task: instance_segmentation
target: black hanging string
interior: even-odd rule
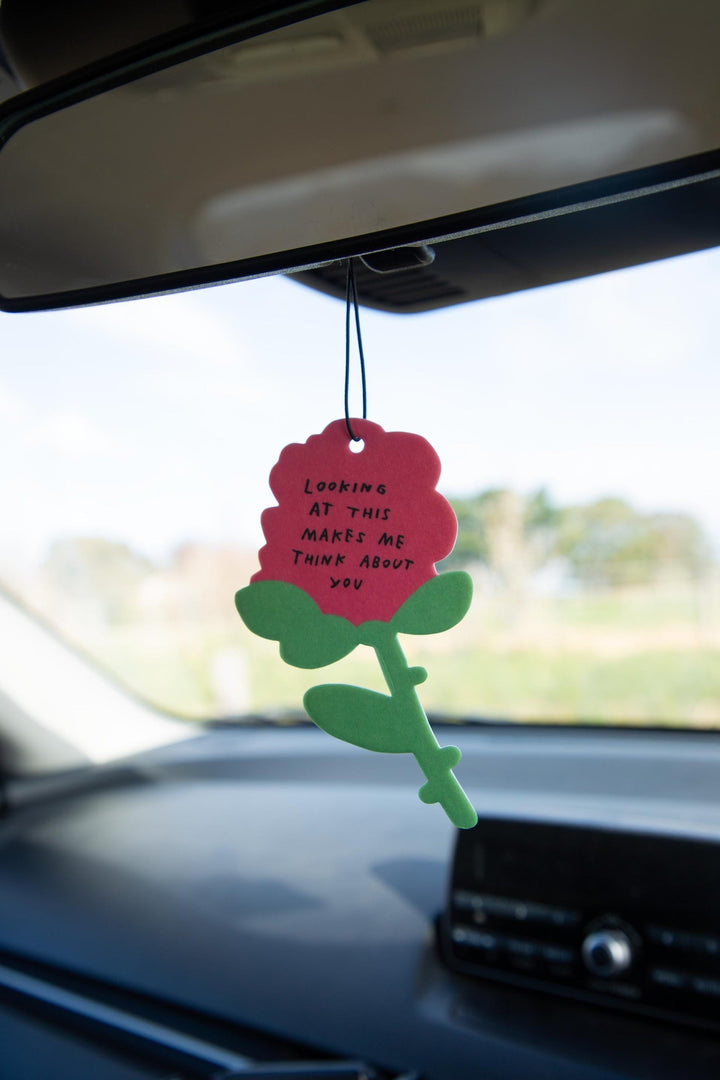
[[[351,304],[354,309],[356,333],[359,354],[362,394],[362,418],[367,419],[367,400],[365,363],[360,324],[357,287],[353,260],[350,257],[347,261],[346,288],[345,378],[344,395],[345,419],[348,435],[353,442],[361,441],[361,437],[353,432],[350,421],[349,400],[350,365],[350,326]]]

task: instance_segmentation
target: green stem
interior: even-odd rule
[[[427,781],[420,790],[419,797],[426,803],[439,803],[455,826],[462,828],[471,828],[477,823],[477,813],[451,770],[460,760],[460,751],[454,746],[440,747],[428,720],[416,690],[416,685],[424,681],[428,674],[423,667],[409,667],[397,634],[388,623],[372,622],[363,625],[363,643],[371,646],[375,652],[392,698],[396,706],[399,723],[406,729],[412,744],[412,751]]]

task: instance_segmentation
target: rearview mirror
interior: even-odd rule
[[[0,307],[17,310],[91,302],[267,273],[295,271],[342,257],[496,229],[720,175],[720,98],[717,93],[717,42],[720,38],[720,6],[713,0],[689,0],[684,5],[647,0],[488,0],[454,5],[440,0],[367,0],[301,19],[319,5],[294,5],[273,29],[262,32],[262,22],[230,28],[231,41],[185,58],[147,59],[90,81],[69,77],[50,89],[13,98],[0,112]]]

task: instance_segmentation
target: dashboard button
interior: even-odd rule
[[[458,926],[452,928],[451,936],[455,944],[479,950],[488,953],[494,952],[497,948],[498,940],[496,935],[477,930],[470,927]]]
[[[539,902],[473,892],[469,890],[454,890],[453,895],[453,904],[457,909],[474,911],[477,917],[499,918],[520,922],[535,923],[564,928],[578,925],[582,917],[579,911],[547,905]]]
[[[716,997],[720,997],[720,979],[700,976],[697,976],[691,979],[691,988],[696,992],[705,995]]]
[[[536,959],[539,954],[539,947],[535,942],[516,938],[508,938],[505,942],[505,947],[507,951],[511,956],[520,957],[531,959]]]
[[[648,926],[647,931],[649,939],[655,943],[670,948],[676,948],[711,956],[720,956],[720,939],[712,935],[705,935],[694,932],[683,931],[659,926]]]
[[[671,929],[655,926],[649,926],[647,929],[648,938],[655,943],[667,947],[676,947],[676,933]]]
[[[688,982],[687,976],[683,973],[675,970],[664,968],[653,968],[650,973],[651,980],[658,985],[672,989],[683,990],[687,988]]]
[[[559,908],[533,902],[529,902],[526,906],[526,917],[528,921],[559,927],[567,927],[576,925],[582,920],[579,912],[563,908]]]
[[[542,958],[547,962],[553,964],[572,964],[574,957],[572,949],[563,946],[555,945],[542,945],[541,950]]]
[[[579,924],[581,920],[581,913],[564,909],[551,909],[551,913],[548,920],[555,926],[564,928],[573,927]]]
[[[675,932],[676,947],[703,954],[710,955],[716,955],[720,947],[717,939],[699,934],[686,932]]]
[[[475,905],[475,894],[466,890],[455,890],[452,897],[454,906],[462,910],[472,910]]]
[[[527,912],[527,906],[521,901],[500,897],[484,895],[478,898],[481,907],[487,915],[492,916],[516,920],[521,920],[526,918]]]

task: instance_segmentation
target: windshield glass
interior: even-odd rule
[[[476,582],[472,611],[454,631],[434,637],[403,639],[409,660],[429,668],[422,702],[440,718],[720,727],[720,535],[717,325],[720,249],[561,285],[409,317],[362,310],[371,419],[389,430],[414,431],[431,440],[444,465],[439,488],[454,504],[460,523],[459,543],[446,565],[468,568]],[[281,663],[274,644],[251,635],[237,616],[232,599],[257,567],[261,510],[273,502],[267,475],[287,442],[302,442],[342,414],[345,305],[287,279],[273,278],[171,296],[55,313],[4,316],[0,379],[1,498],[0,577],[3,587],[142,697],[179,716],[205,718],[299,710],[304,692],[319,675]],[[322,676],[384,689],[373,653],[361,647]]]

